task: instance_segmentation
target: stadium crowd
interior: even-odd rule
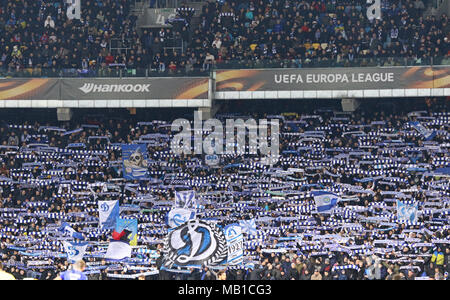
[[[406,107],[403,102],[396,104],[395,112],[380,108],[344,113],[325,108],[314,108],[277,114],[232,113],[237,107],[233,104],[230,111],[217,116],[221,119],[259,117],[280,120],[280,161],[273,167],[260,165],[258,155],[222,156],[219,166],[208,166],[201,156],[174,156],[170,150],[170,119],[140,122],[127,117],[105,120],[90,118],[68,122],[5,121],[0,128],[0,193],[0,268],[18,278],[54,279],[69,267],[62,244],[68,238],[57,232],[62,222],[67,222],[90,243],[84,258],[86,263],[85,274],[90,279],[190,279],[345,280],[364,279],[411,280],[416,278],[447,279],[450,266],[449,228],[450,190],[449,186],[450,148],[448,99],[427,99],[428,106],[417,106],[412,98]],[[226,269],[215,268],[164,270],[162,250],[168,228],[164,220],[173,203],[175,190],[195,190],[198,204],[197,218],[225,225],[245,219],[255,219],[257,232],[244,235],[245,258],[243,266],[230,266]],[[139,219],[138,246],[134,248],[132,258],[125,262],[113,262],[102,259],[112,231],[98,229],[98,200],[120,199],[121,216]],[[140,181],[125,181],[122,177],[120,144],[147,143],[149,179]],[[345,196],[331,214],[317,214],[311,192],[314,190],[327,190]],[[399,222],[396,213],[396,200],[418,204],[418,222]],[[418,121],[434,133],[428,140],[411,126],[411,121]]]
[[[146,70],[175,75],[210,70],[213,66],[233,68],[268,67],[387,66],[402,65],[449,64],[449,29],[448,16],[422,16],[430,1],[420,0],[382,0],[383,19],[369,21],[366,15],[367,1],[315,1],[309,0],[297,1],[279,0],[239,1],[233,0],[221,1],[209,0],[202,10],[199,21],[192,18],[192,12],[186,3],[179,8],[177,17],[169,21],[174,27],[157,29],[139,29],[136,24],[137,16],[130,14],[130,0],[85,0],[82,5],[82,20],[68,20],[66,13],[67,4],[62,0],[1,0],[0,5],[0,70],[3,75],[90,76],[140,76],[147,75]],[[175,41],[183,41],[183,51],[170,49]],[[125,50],[110,49],[110,42],[118,41]]]

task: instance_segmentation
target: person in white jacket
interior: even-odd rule
[[[55,28],[55,23],[51,16],[48,16],[44,23],[44,27],[46,28],[50,27],[51,28]]]
[[[220,38],[220,37],[217,36],[213,42],[212,45],[213,47],[219,50],[221,48],[222,42]]]
[[[8,272],[3,271],[3,266],[1,262],[0,263],[0,280],[15,280],[15,278],[12,274],[6,273]]]

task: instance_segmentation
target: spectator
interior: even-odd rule
[[[210,70],[215,61],[214,55],[208,52],[204,60],[203,67],[202,69],[205,70]]]
[[[441,248],[439,246],[433,253],[431,260],[431,262],[437,264],[435,265],[442,268],[444,264],[444,254]]]
[[[78,52],[76,57],[85,57],[89,62],[101,55],[107,57],[110,46],[113,57],[119,56],[118,50],[114,49],[114,44],[117,40],[127,49],[124,60],[125,67],[137,68],[136,59],[129,59],[143,47],[148,51],[148,61],[152,62],[157,54],[163,57],[165,51],[174,52],[170,48],[183,41],[184,56],[182,61],[174,62],[179,72],[193,53],[198,59],[201,53],[204,58],[208,51],[226,65],[233,63],[245,68],[265,65],[273,67],[300,67],[391,66],[431,64],[445,64],[448,60],[450,48],[447,33],[450,27],[447,15],[437,16],[422,16],[427,6],[420,0],[399,6],[395,3],[385,3],[383,13],[388,18],[383,21],[377,20],[372,24],[363,13],[369,4],[363,0],[342,2],[339,6],[320,3],[308,0],[296,3],[277,1],[277,5],[267,5],[266,1],[229,1],[204,4],[198,26],[191,21],[193,11],[187,6],[179,7],[177,20],[184,20],[171,29],[145,30],[140,38],[136,29],[136,17],[130,14],[130,2],[125,0],[97,0],[93,6],[82,6],[83,20],[68,20],[63,9],[42,9],[37,1],[19,0],[0,11],[0,16],[6,21],[1,25],[5,34],[1,49],[9,49],[18,44],[25,58],[34,53],[35,58],[40,57],[38,51],[46,45],[62,47],[69,57],[82,49],[82,41],[89,41],[81,56]],[[18,63],[9,51],[1,53],[3,69],[18,70],[31,67],[36,68],[46,63]],[[67,68],[62,58],[45,64],[58,69]],[[198,65],[191,64],[196,71],[202,69],[203,58]],[[154,71],[159,70],[159,62],[157,66],[151,66]],[[102,62],[98,61],[96,68],[101,67]],[[164,60],[166,68],[171,63]]]
[[[322,275],[320,274],[320,270],[318,269],[316,269],[313,274],[312,274],[310,279],[313,280],[322,280]]]
[[[220,50],[222,45],[222,42],[219,36],[216,36],[215,40],[213,41],[212,45],[215,49]]]
[[[54,29],[55,27],[55,23],[51,16],[48,16],[44,23],[44,28],[49,29]]]
[[[15,280],[15,277],[11,274],[8,273],[3,270],[3,265],[0,261],[0,280]]]

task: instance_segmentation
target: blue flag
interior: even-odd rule
[[[85,240],[84,236],[73,229],[68,223],[64,222],[63,222],[61,226],[58,230],[63,233],[63,234],[71,237],[75,239],[81,240]]]
[[[328,212],[332,210],[337,204],[340,199],[340,197],[336,194],[324,191],[313,191],[312,194],[314,198],[316,204],[316,208],[319,213]]]
[[[421,123],[417,121],[415,122],[410,122],[409,124],[420,134],[424,137],[426,141],[430,141],[431,140],[437,135],[436,131],[431,130],[427,128]]]
[[[125,230],[130,232],[129,237],[128,235],[129,244],[132,246],[137,246],[137,241],[138,223],[137,219],[125,219],[117,218],[115,232],[119,233]]]
[[[147,160],[148,156],[146,145],[140,144],[141,145],[136,145],[122,145],[123,172],[124,179],[131,180],[149,179],[148,168],[148,164]]]

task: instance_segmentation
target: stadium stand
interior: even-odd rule
[[[1,53],[0,71],[3,75],[16,76],[123,76],[141,76],[151,74],[175,74],[197,73],[210,70],[214,66],[219,68],[368,66],[391,66],[445,64],[449,62],[449,29],[448,16],[422,16],[429,1],[399,1],[387,0],[382,2],[383,13],[387,18],[370,23],[365,14],[367,7],[366,1],[252,1],[208,1],[198,18],[193,17],[188,3],[179,7],[177,17],[171,21],[173,28],[143,29],[137,27],[137,16],[130,12],[130,0],[89,0],[82,7],[82,20],[68,20],[65,15],[67,5],[65,1],[33,0],[11,1],[3,0],[0,11]],[[182,51],[165,49],[175,40],[182,40],[185,46]]]
[[[154,0],[82,0],[80,18],[68,18],[69,10],[79,0],[0,0],[0,279],[159,280],[448,280],[450,249],[450,155],[450,28],[447,14],[430,13],[442,0],[381,0],[382,18],[369,19],[366,13],[372,2],[364,0],[214,0],[200,1]],[[232,146],[232,153],[205,153],[214,146],[205,144],[216,133],[223,134],[211,144]],[[178,154],[180,137],[195,149],[201,141],[198,154]],[[232,120],[246,121],[247,131],[221,126]],[[146,24],[146,9],[151,9],[159,24]],[[248,133],[242,153],[238,153],[241,132]],[[251,152],[270,145],[277,153]],[[201,111],[206,116],[199,130],[197,117]],[[271,127],[266,133],[265,120]]]
[[[231,266],[221,275],[231,279],[327,279],[332,280],[355,279],[412,279],[416,277],[440,279],[448,278],[449,264],[448,232],[449,194],[448,180],[449,154],[449,102],[444,98],[396,100],[388,99],[364,104],[353,114],[340,112],[337,104],[281,101],[268,112],[265,105],[256,107],[244,101],[228,103],[218,115],[218,119],[260,117],[280,119],[280,161],[271,168],[258,164],[258,158],[250,155],[224,156],[218,166],[207,166],[200,155],[177,157],[170,153],[168,136],[174,134],[167,125],[173,117],[192,114],[188,110],[174,111],[164,114],[167,119],[153,118],[160,113],[149,111],[140,116],[131,118],[120,112],[92,114],[80,111],[71,122],[59,122],[34,110],[24,111],[27,122],[18,122],[23,117],[1,112],[4,122],[0,129],[1,150],[0,252],[4,271],[12,273],[16,278],[32,277],[40,279],[52,279],[68,267],[63,243],[68,240],[57,231],[61,224],[71,224],[71,230],[81,234],[74,237],[91,243],[84,256],[87,265],[85,273],[90,279],[215,279],[220,269],[208,268],[169,272],[161,267],[164,239],[169,229],[163,219],[171,208],[175,190],[195,190],[197,195],[198,217],[226,224],[256,219],[256,232],[246,235],[244,246],[246,260],[243,266]],[[112,232],[98,228],[98,201],[110,199],[117,196],[123,209],[121,216],[139,219],[138,247],[133,249],[133,260],[126,262],[112,262],[101,258]],[[121,168],[115,163],[121,158],[120,144],[145,138],[149,139],[149,179],[142,181],[123,181]],[[346,200],[338,203],[333,214],[316,214],[313,191],[318,189],[347,195]],[[417,204],[417,219],[400,222],[395,209],[398,200],[406,204]],[[411,124],[417,120],[435,133],[428,142]],[[152,121],[139,123],[139,118]]]

